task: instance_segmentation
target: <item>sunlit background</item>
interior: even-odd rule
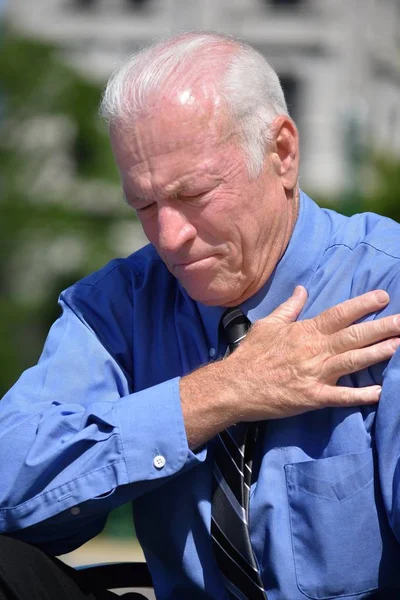
[[[400,0],[34,0],[0,0],[0,249],[0,391],[6,391],[23,369],[36,362],[50,323],[58,316],[57,297],[61,289],[114,257],[129,254],[146,242],[133,214],[122,201],[118,178],[108,145],[106,128],[96,114],[102,87],[113,69],[129,54],[155,40],[181,31],[197,29],[216,30],[243,38],[264,54],[280,75],[290,110],[301,134],[301,187],[321,204],[333,206],[348,214],[362,210],[373,210],[400,220]],[[96,548],[103,547],[105,561],[134,552],[127,507],[112,517]],[[110,557],[111,542],[119,535]]]

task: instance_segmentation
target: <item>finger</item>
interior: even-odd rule
[[[394,315],[387,317],[353,325],[330,336],[329,341],[331,351],[335,353],[343,352],[364,347],[395,336],[399,335],[400,331],[400,315]]]
[[[389,295],[383,290],[376,290],[343,302],[325,311],[318,316],[314,318],[316,324],[318,329],[321,333],[330,334],[334,333],[352,324],[356,321],[369,314],[381,309],[389,303]]]
[[[291,297],[282,304],[270,314],[267,318],[269,320],[285,323],[290,323],[295,321],[298,317],[307,300],[308,294],[306,290],[303,286],[297,286],[294,291]]]
[[[338,407],[355,406],[367,404],[373,404],[379,401],[382,386],[376,385],[358,388],[352,388],[344,386],[324,386],[321,390],[321,395],[325,394],[328,400],[325,404],[327,406]]]
[[[400,345],[400,338],[394,338],[365,348],[349,351],[327,361],[326,365],[328,369],[328,373],[337,379],[341,376],[351,374],[391,358]]]

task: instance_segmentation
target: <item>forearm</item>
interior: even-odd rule
[[[180,379],[180,391],[182,410],[189,447],[193,450],[201,446],[220,432],[243,418],[245,414],[240,414],[238,395],[235,384],[236,376],[231,371],[231,361],[228,359],[205,366]]]

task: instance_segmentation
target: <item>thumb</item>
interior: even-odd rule
[[[305,304],[308,297],[308,294],[306,290],[303,286],[296,286],[296,287],[291,297],[283,303],[269,315],[268,319],[283,323],[290,323],[296,320]]]

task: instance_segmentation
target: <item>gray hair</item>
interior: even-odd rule
[[[285,98],[277,75],[263,56],[247,44],[221,34],[202,32],[184,34],[162,41],[131,56],[110,78],[104,92],[100,108],[100,113],[110,125],[115,121],[128,122],[144,112],[148,106],[150,95],[169,89],[176,90],[188,81],[201,81],[203,77],[211,78],[222,74],[216,83],[218,94],[224,101],[233,122],[237,123],[240,142],[247,158],[247,165],[250,176],[255,176],[260,172],[268,145],[271,140],[270,124],[278,114],[288,114]]]

